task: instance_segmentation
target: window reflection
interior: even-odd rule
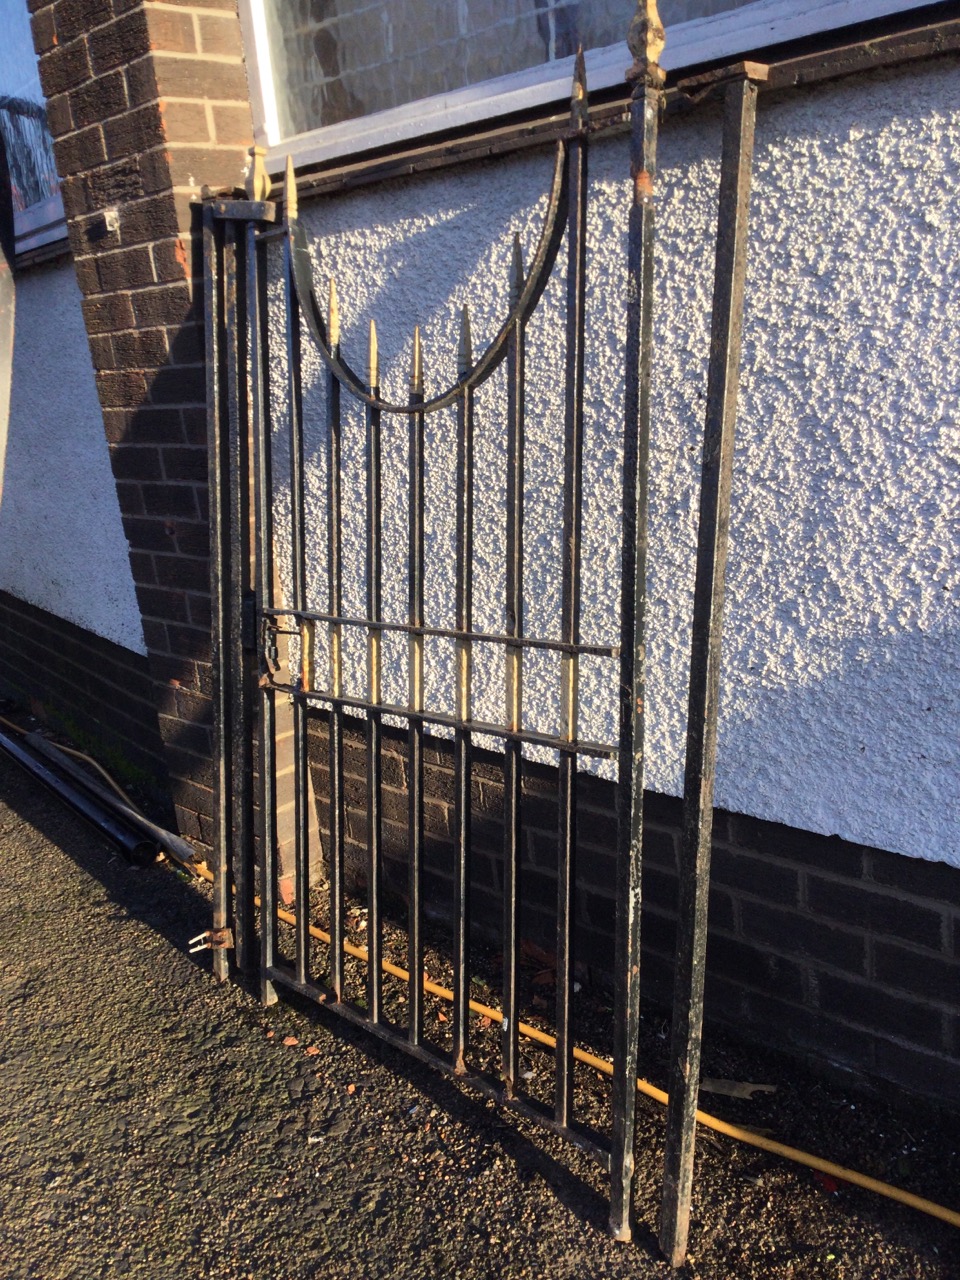
[[[0,126],[5,144],[15,211],[22,212],[56,195],[60,189],[58,181],[31,35],[26,0],[0,0],[0,31],[4,32],[0,45]]]
[[[636,0],[373,0],[264,0],[272,67],[260,73],[271,74],[278,105],[280,132],[285,138],[570,57],[581,43],[585,49],[608,47],[624,41]],[[740,7],[751,0],[661,0],[659,9],[667,26]]]

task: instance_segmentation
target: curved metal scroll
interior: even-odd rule
[[[507,356],[509,337],[518,323],[525,323],[538,304],[552,273],[566,226],[569,189],[566,141],[557,142],[553,175],[546,216],[529,274],[519,295],[498,333],[477,362],[443,393],[416,405],[390,402],[370,392],[365,382],[339,353],[331,349],[323,312],[314,287],[313,272],[306,231],[298,220],[296,200],[290,196],[289,185],[285,202],[296,296],[304,319],[322,357],[332,373],[358,400],[381,411],[406,415],[430,413],[453,404],[462,396],[465,387],[476,388],[488,378]]]

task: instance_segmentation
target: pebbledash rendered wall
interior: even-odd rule
[[[956,227],[960,137],[955,61],[868,75],[760,104],[724,651],[708,1009],[715,1018],[955,1100],[960,1086],[960,702],[960,521]],[[649,570],[648,835],[645,847],[645,978],[648,995],[665,996],[670,982],[691,599],[719,155],[718,117],[704,110],[663,126],[658,211],[657,330]],[[369,318],[377,320],[384,390],[404,396],[414,322],[423,327],[428,392],[453,380],[459,308],[469,302],[478,351],[505,314],[512,233],[518,231],[529,260],[542,217],[552,161],[547,151],[304,204],[300,216],[315,237],[318,292],[336,274],[347,358],[363,368]],[[583,638],[616,640],[627,166],[626,140],[606,139],[591,148]],[[561,266],[528,333],[525,536],[527,634],[556,634],[558,612],[563,329]],[[497,381],[478,396],[475,625],[494,630],[502,625],[505,398]],[[587,784],[581,841],[578,945],[583,963],[602,972],[609,962],[614,793],[602,776]],[[452,626],[455,425],[441,414],[427,423],[427,622]],[[547,761],[528,765],[524,886],[528,925],[548,939],[555,888],[556,789]],[[304,342],[311,604],[324,609],[324,371]],[[502,786],[495,755],[476,774],[475,906],[494,929],[499,910]],[[428,768],[429,888],[438,918],[447,910],[453,834],[450,744],[434,739]],[[392,423],[384,430],[384,564],[404,563],[406,430]],[[615,670],[596,659],[583,663],[583,735],[615,742]],[[556,728],[560,675],[548,659],[525,660],[525,723]],[[406,803],[404,749],[398,738],[387,774],[387,849],[402,892]],[[344,503],[345,613],[364,611],[363,502]],[[348,753],[348,857],[361,875],[365,825],[362,751]],[[428,705],[453,710],[453,646],[428,642]],[[502,669],[491,654],[477,655],[477,718],[503,694]],[[361,491],[362,421],[354,414],[344,432],[345,491]],[[385,646],[385,697],[405,700],[404,645]],[[405,618],[405,576],[384,580],[384,617]],[[347,650],[347,692],[364,692],[360,639]],[[323,722],[318,717],[315,779],[326,826]],[[273,394],[280,410],[285,379],[279,353]]]
[[[960,438],[957,210],[960,152],[956,64],[873,75],[760,107],[725,629],[717,803],[729,810],[960,867]],[[505,312],[513,231],[531,258],[553,162],[543,153],[304,206],[301,217],[319,243],[317,281],[324,297],[328,273],[337,274],[346,357],[362,369],[370,317],[378,323],[383,384],[397,398],[405,393],[413,323],[422,325],[428,390],[454,381],[458,309],[469,302],[477,350],[491,339]],[[719,146],[717,119],[702,113],[666,124],[661,143],[649,569],[648,788],[680,795],[698,484],[709,330]],[[588,264],[583,635],[602,644],[617,641],[620,452],[628,162],[625,140],[592,146]],[[528,337],[525,544],[526,632],[534,636],[559,633],[564,272],[558,268]],[[496,385],[478,396],[476,626],[494,631],[502,625],[505,398]],[[427,616],[430,625],[452,626],[455,452],[454,417],[427,419]],[[384,438],[385,564],[404,562],[406,432],[391,421]],[[616,663],[585,661],[582,733],[615,743]],[[323,372],[315,356],[306,367],[310,499],[317,514],[323,509]],[[525,713],[536,727],[555,730],[559,717],[559,667],[534,656],[525,672]],[[345,503],[345,611],[363,611],[364,508]],[[427,698],[452,711],[454,688],[452,643],[436,641]],[[492,718],[503,687],[489,653],[478,655],[479,718]],[[310,537],[313,601],[324,600],[324,526],[319,517]],[[362,423],[355,413],[344,439],[347,492],[362,455]],[[405,617],[405,574],[385,574],[385,618]],[[405,645],[386,657],[387,700],[403,700]],[[349,654],[348,688],[361,693],[366,672],[361,642]],[[282,344],[276,343],[277,388],[282,387]]]
[[[165,772],[140,617],[99,404],[79,292],[72,263],[68,256],[17,271],[14,357],[8,430],[0,445],[0,691],[95,751],[128,783],[138,783],[145,798],[152,797],[160,814],[167,811]]]

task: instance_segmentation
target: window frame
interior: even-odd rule
[[[275,89],[261,69],[270,67],[267,25],[263,0],[238,0],[247,63],[256,143],[266,148],[266,166],[270,172],[280,172],[289,153],[297,167],[319,164],[408,143],[413,139],[453,129],[495,121],[499,117],[560,102],[568,97],[574,62],[572,57],[541,65],[286,138],[280,135]],[[666,72],[678,73],[715,61],[928,7],[932,0],[758,0],[740,8],[668,27],[666,48],[661,63]],[[621,86],[631,58],[624,42],[586,51],[587,80],[592,92]]]

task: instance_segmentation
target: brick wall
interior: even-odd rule
[[[12,698],[92,752],[126,785],[134,785],[160,821],[169,822],[169,788],[153,695],[153,683],[144,657],[0,590],[0,695]]]
[[[960,869],[720,811],[716,813],[706,998],[707,1018],[782,1047],[862,1071],[955,1104],[960,1096]],[[603,985],[610,982],[614,925],[615,784],[581,774],[575,952],[583,975]],[[681,801],[647,793],[643,877],[643,999],[666,1005],[672,996]],[[557,772],[526,761],[524,784],[524,856],[521,874],[521,926],[524,936],[549,948],[555,935],[557,816]],[[503,783],[502,756],[477,751],[472,781],[474,835],[471,876],[473,919],[488,936],[497,937],[502,915]],[[454,774],[451,742],[433,738],[425,751],[425,907],[439,919],[448,914],[452,895]],[[406,891],[407,804],[406,735],[385,728],[383,809],[386,882],[401,897]],[[362,894],[366,861],[366,776],[362,725],[353,723],[345,738],[345,784],[348,878]],[[330,794],[325,719],[312,719],[312,755],[318,797]],[[319,803],[321,830],[329,830],[329,807]]]
[[[198,838],[212,810],[210,746],[207,473],[201,282],[192,201],[203,184],[232,186],[240,182],[252,130],[235,0],[166,0],[29,0],[36,46],[88,334],[140,609],[178,823],[183,834]]]

